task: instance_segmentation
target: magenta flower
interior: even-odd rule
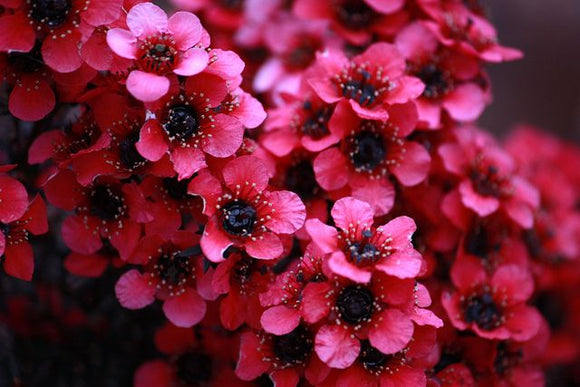
[[[156,100],[166,94],[169,89],[170,81],[167,75],[172,74],[190,76],[198,73],[204,70],[208,64],[209,56],[206,50],[201,45],[204,30],[198,18],[193,14],[186,12],[177,12],[168,19],[166,13],[159,7],[151,3],[142,3],[134,6],[127,15],[127,24],[129,30],[118,28],[111,29],[107,35],[107,41],[112,50],[118,55],[125,58],[134,60],[135,70],[131,71],[126,81],[127,88],[135,98],[147,102]]]

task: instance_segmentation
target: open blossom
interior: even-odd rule
[[[307,220],[306,229],[312,239],[313,243],[319,246],[323,253],[332,254],[327,263],[333,272],[357,282],[366,283],[370,281],[373,272],[378,271],[400,278],[414,278],[419,272],[422,260],[420,255],[413,247],[411,240],[412,235],[416,228],[415,224],[410,217],[398,217],[381,226],[375,227],[373,210],[367,203],[348,197],[337,201],[332,209],[331,214],[338,229],[323,224],[317,219]]]
[[[46,208],[42,198],[38,195],[29,203],[27,190],[19,181],[5,174],[15,166],[9,165],[0,166],[0,254],[3,269],[7,274],[20,279],[31,281],[34,269],[34,261],[32,247],[28,240],[29,234],[38,235],[48,232],[48,226],[46,216]]]
[[[533,281],[531,275],[526,269],[516,265],[502,265],[490,276],[486,274],[483,268],[468,261],[455,263],[451,271],[452,280],[457,289],[451,292],[445,292],[442,296],[442,303],[452,323],[457,329],[464,330],[469,329],[475,332],[478,336],[489,339],[513,339],[519,341],[526,341],[532,337],[538,332],[541,322],[541,317],[536,309],[526,304],[533,291]]]
[[[424,89],[424,84],[417,78],[405,74],[406,63],[404,58],[394,45],[386,43],[375,43],[370,46],[361,54],[349,59],[341,51],[328,50],[318,54],[314,70],[308,79],[314,90],[325,102],[330,103],[347,100],[355,112],[362,118],[376,120],[386,120],[389,116],[388,109],[389,105],[405,103],[420,96]]]
[[[242,156],[227,163],[223,168],[219,180],[206,169],[193,179],[188,191],[204,198],[204,212],[209,218],[201,240],[201,246],[205,255],[212,261],[219,262],[224,260],[223,254],[228,247],[233,245],[244,249],[252,257],[262,259],[273,259],[282,255],[282,243],[279,235],[291,234],[303,226],[305,215],[305,207],[297,195],[289,191],[271,191],[268,187],[269,174],[267,169],[260,160],[252,156]]]
[[[393,105],[388,108],[389,118],[386,122],[360,118],[346,101],[342,101],[337,105],[329,122],[330,138],[340,139],[338,146],[331,147],[319,153],[313,163],[316,179],[322,188],[328,191],[336,190],[348,187],[353,197],[370,203],[377,214],[384,215],[392,208],[395,198],[395,190],[390,180],[391,174],[404,186],[412,186],[421,183],[427,176],[430,166],[431,157],[422,144],[406,139],[414,130],[417,119],[416,107],[411,103]]]
[[[148,102],[156,100],[166,94],[169,89],[170,79],[166,75],[171,74],[186,76],[194,75],[204,70],[208,63],[209,55],[203,46],[204,30],[198,18],[193,14],[186,12],[177,12],[168,19],[166,13],[159,7],[151,3],[142,3],[136,5],[128,12],[126,21],[129,30],[118,28],[111,29],[107,34],[107,41],[112,50],[118,55],[125,58],[134,60],[136,69],[131,71],[126,81],[127,88],[135,98]]]
[[[515,222],[523,228],[530,228],[533,224],[533,211],[539,206],[539,195],[537,190],[523,178],[516,174],[516,167],[512,158],[500,148],[484,133],[472,128],[463,128],[453,131],[457,142],[445,143],[438,150],[446,169],[460,179],[458,186],[443,200],[443,210],[455,223],[462,224],[460,218],[465,217],[460,207],[464,206],[481,217],[486,217],[501,209]],[[461,205],[455,205],[460,200]]]

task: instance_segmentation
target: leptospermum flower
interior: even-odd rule
[[[28,241],[29,234],[38,235],[48,232],[48,226],[46,216],[46,208],[44,202],[40,196],[36,196],[29,204],[27,191],[19,181],[5,174],[15,167],[11,165],[0,166],[0,255],[3,259],[3,269],[7,274],[19,279],[31,281],[34,269],[34,263],[32,247]]]
[[[379,227],[374,227],[374,212],[368,203],[348,197],[337,201],[331,210],[331,214],[339,231],[333,227],[325,225],[317,219],[309,219],[306,223],[306,230],[312,239],[313,243],[319,247],[323,253],[331,255],[328,261],[329,268],[335,273],[360,283],[368,283],[374,272],[378,271],[400,278],[413,278],[417,276],[421,267],[422,259],[420,253],[415,250],[411,242],[412,235],[416,229],[415,223],[411,218],[404,216],[398,217]]]
[[[204,212],[209,218],[201,240],[201,246],[208,259],[214,262],[220,262],[224,260],[223,252],[231,245],[244,249],[251,257],[261,259],[273,259],[282,255],[283,247],[279,235],[291,234],[303,226],[306,212],[304,205],[295,193],[288,191],[273,191],[268,188],[269,172],[265,165],[255,156],[241,156],[227,163],[223,168],[218,179],[206,169],[190,181],[189,192],[201,196],[204,201]]]
[[[197,289],[200,285],[203,272],[200,250],[194,246],[199,239],[198,235],[185,231],[176,231],[168,241],[158,236],[146,237],[140,241],[139,245],[130,259],[131,263],[142,265],[142,270],[135,269],[129,270],[120,277],[115,287],[115,292],[121,305],[129,309],[140,309],[154,302],[156,298],[163,301],[163,310],[167,318],[175,325],[181,327],[190,327],[196,324],[205,316],[206,304],[199,294]]]
[[[488,339],[513,339],[517,341],[527,341],[538,332],[541,322],[541,316],[536,309],[526,304],[533,292],[533,279],[527,269],[516,265],[502,265],[489,277],[481,265],[475,265],[470,261],[464,260],[454,264],[451,270],[451,279],[457,290],[444,292],[442,296],[442,303],[453,325],[460,330],[471,330],[481,337]]]
[[[417,119],[417,113],[413,103],[393,105],[388,108],[389,118],[387,122],[362,119],[355,113],[346,101],[340,101],[328,125],[333,137],[342,139],[337,147],[331,147],[321,152],[314,161],[313,166],[317,180],[321,187],[328,191],[337,190],[347,186],[352,196],[370,203],[377,215],[384,215],[393,207],[395,196],[394,188],[389,178],[392,173],[403,186],[417,185],[425,179],[429,171],[431,158],[428,152],[421,144],[406,139],[414,130]]]
[[[461,207],[467,208],[483,218],[501,209],[517,224],[523,228],[530,228],[534,224],[533,211],[538,208],[540,199],[538,191],[524,179],[516,174],[516,167],[514,161],[507,153],[500,149],[492,139],[484,133],[472,128],[463,128],[454,131],[457,142],[446,143],[440,146],[438,151],[447,170],[457,176],[460,180],[457,188],[449,193],[443,201],[443,211],[453,221],[457,224],[465,223],[460,219],[469,216]],[[462,204],[456,206],[457,201]]]
[[[394,104],[403,104],[420,96],[424,89],[424,84],[417,78],[406,74],[406,63],[404,58],[394,45],[386,43],[374,43],[361,54],[349,59],[340,51],[328,50],[317,54],[317,60],[312,73],[306,78],[317,94],[327,103],[333,103],[343,100],[347,100],[355,112],[362,118],[374,120],[387,120],[389,116],[387,108]]]
[[[169,89],[170,81],[167,75],[172,74],[187,76],[194,75],[204,70],[209,60],[209,55],[202,45],[205,32],[197,16],[187,12],[177,12],[168,19],[166,13],[159,7],[151,3],[140,3],[131,8],[127,15],[126,23],[130,30],[118,28],[111,29],[107,34],[107,41],[112,50],[118,55],[125,58],[134,60],[136,69],[131,71],[126,81],[127,90],[136,98],[143,101],[153,101],[165,95]]]

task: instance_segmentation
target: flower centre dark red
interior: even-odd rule
[[[361,70],[358,79],[353,79],[349,80],[342,85],[342,93],[345,98],[352,99],[358,102],[362,106],[369,106],[374,103],[379,93],[371,81],[371,74],[365,70]]]
[[[10,65],[15,69],[20,72],[29,74],[37,71],[43,67],[44,63],[40,54],[40,51],[38,47],[34,47],[33,50],[27,53],[15,52],[10,52],[7,58]]]
[[[328,126],[328,122],[332,113],[332,109],[328,106],[324,106],[317,110],[312,110],[312,104],[310,101],[306,101],[302,108],[308,112],[308,116],[304,121],[300,129],[304,134],[313,138],[314,139],[318,139],[329,134]]]
[[[361,350],[359,355],[358,360],[363,366],[367,370],[373,372],[380,372],[389,359],[389,357],[378,350],[372,346],[368,340],[361,341]]]
[[[316,196],[317,192],[319,191],[319,187],[316,181],[311,161],[304,160],[294,165],[287,170],[285,180],[285,186],[292,191],[298,194],[302,200],[309,200]]]
[[[494,301],[493,297],[488,291],[483,293],[469,298],[464,302],[464,317],[466,322],[469,323],[475,322],[482,330],[491,330],[498,327],[501,323],[501,311]]]
[[[169,108],[167,121],[163,126],[166,132],[171,140],[176,139],[182,141],[188,140],[199,132],[200,127],[200,123],[198,115],[194,108],[189,105],[179,105]]]
[[[348,138],[347,140],[349,144],[349,153],[350,159],[355,169],[370,172],[374,170],[378,165],[382,163],[386,155],[386,148],[382,136],[378,133],[367,131],[362,131],[355,135]]]
[[[473,184],[475,191],[484,196],[500,197],[503,194],[502,190],[505,179],[500,176],[498,168],[492,165],[485,167],[477,166],[471,169],[470,178]]]
[[[493,365],[495,370],[499,375],[503,375],[510,369],[518,365],[521,361],[523,354],[521,349],[510,349],[506,342],[502,341],[497,344],[496,355]]]
[[[90,213],[105,221],[110,221],[118,218],[123,215],[125,210],[124,199],[121,195],[114,193],[110,186],[104,185],[98,185],[90,193],[89,199],[90,205]]]
[[[194,270],[193,262],[189,256],[182,255],[178,253],[173,254],[165,254],[160,257],[155,266],[157,270],[160,279],[166,282],[167,284],[175,286],[183,286],[191,276]]]
[[[133,170],[142,166],[146,164],[147,160],[141,156],[141,155],[137,150],[135,145],[139,139],[139,132],[133,132],[119,143],[119,151],[120,161],[122,165],[130,170]]]
[[[228,9],[229,11],[233,11],[238,12],[243,10],[244,0],[218,0],[221,7]]]
[[[300,70],[306,68],[314,61],[316,52],[321,46],[320,41],[309,36],[302,36],[297,39],[298,45],[285,56],[284,59],[285,64],[292,69]]]
[[[370,319],[375,309],[374,302],[374,297],[370,290],[365,287],[357,285],[352,285],[343,289],[337,297],[336,305],[338,309],[339,317],[348,324],[355,325]]]
[[[212,360],[208,355],[197,353],[186,353],[178,358],[177,363],[176,361],[177,375],[178,379],[188,385],[199,385],[205,382],[209,382],[212,375]]]
[[[296,365],[303,364],[310,356],[313,350],[313,342],[311,334],[304,326],[300,325],[291,332],[287,334],[279,336],[273,336],[273,350],[276,357],[286,365]]]
[[[340,23],[349,29],[358,30],[368,28],[372,22],[375,16],[374,12],[363,0],[341,0],[335,6],[335,15]]]
[[[422,80],[425,85],[425,89],[422,95],[428,98],[436,98],[447,94],[451,88],[451,80],[450,75],[440,69],[434,64],[428,64],[419,69],[421,70],[415,75]]]
[[[138,48],[137,61],[137,67],[144,71],[161,75],[165,74],[171,71],[175,64],[175,59],[178,52],[175,47],[175,43],[172,36],[163,34],[147,38],[146,40],[142,41]]]
[[[252,233],[254,230],[255,225],[257,221],[257,211],[253,206],[241,200],[235,200],[226,204],[223,208],[223,219],[222,223],[225,231],[236,236],[246,236]]]
[[[72,7],[72,0],[32,0],[31,4],[30,17],[36,21],[42,23],[51,28],[58,27],[64,23]]]
[[[355,242],[351,244],[348,248],[348,253],[351,261],[357,265],[362,266],[374,263],[374,262],[378,261],[381,256],[381,251],[374,245],[368,242],[363,241],[361,242]]]
[[[1,231],[3,235],[4,234],[5,237],[9,237],[8,236],[10,232],[10,228],[11,229],[9,224],[1,223],[0,221],[0,233]]]

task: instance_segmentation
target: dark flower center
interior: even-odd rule
[[[340,317],[344,321],[349,324],[355,325],[359,323],[370,319],[374,311],[374,297],[370,290],[365,287],[357,285],[351,285],[342,290],[340,294],[338,295],[336,303]]]
[[[146,164],[147,160],[141,156],[141,155],[137,150],[135,145],[139,139],[139,133],[135,131],[120,142],[119,147],[120,157],[120,161],[123,166],[130,170],[138,168]]]
[[[36,46],[31,51],[27,53],[15,52],[10,52],[7,58],[10,65],[19,71],[23,73],[29,74],[35,72],[43,67],[44,63],[40,54],[40,50]]]
[[[305,362],[313,351],[313,343],[312,336],[308,330],[304,326],[300,325],[291,332],[287,334],[279,336],[273,336],[273,350],[277,358],[287,365],[298,365]]]
[[[6,238],[9,235],[10,231],[10,226],[9,224],[1,223],[0,221],[0,231]]]
[[[362,266],[367,264],[371,264],[379,260],[381,253],[379,249],[374,245],[370,243],[362,241],[364,242],[355,242],[351,244],[348,248],[348,252],[351,261],[357,265]]]
[[[498,327],[501,323],[501,311],[495,303],[493,297],[488,291],[480,295],[470,297],[464,304],[464,316],[467,323],[475,322],[482,330],[491,330]]]
[[[223,208],[223,227],[227,233],[237,236],[247,236],[253,232],[257,219],[257,211],[253,206],[241,200],[235,200],[226,204]]]
[[[292,191],[298,194],[302,200],[308,200],[314,198],[319,189],[319,187],[316,181],[311,161],[304,160],[289,168],[286,173],[285,182],[285,186]]]
[[[467,235],[465,241],[465,250],[469,253],[483,259],[488,259],[491,253],[495,252],[500,250],[501,246],[499,243],[494,243],[492,236],[485,227],[479,225],[475,225],[470,231]]]
[[[486,167],[480,166],[476,166],[471,170],[470,177],[474,187],[475,191],[484,196],[499,197],[503,194],[503,187],[505,180],[501,175],[500,177],[498,168],[492,165]]]
[[[244,0],[219,0],[219,4],[224,8],[228,9],[230,11],[234,11],[238,12],[243,10]]]
[[[123,197],[113,192],[110,186],[104,185],[97,186],[91,191],[89,199],[90,203],[90,210],[91,214],[96,216],[102,220],[109,221],[119,218],[123,214],[125,206]]]
[[[313,138],[314,139],[318,139],[330,133],[327,126],[329,120],[332,113],[332,109],[328,106],[324,106],[317,110],[313,111],[311,102],[308,101],[303,104],[303,109],[311,113],[304,121],[302,125],[301,130],[304,134]]]
[[[212,359],[208,356],[204,354],[194,353],[186,353],[178,358],[176,363],[177,371],[177,376],[183,383],[194,385],[198,385],[202,382],[206,382],[210,381],[212,374]]]
[[[361,350],[358,359],[358,361],[362,363],[364,368],[372,372],[380,371],[387,362],[389,357],[378,350],[372,346],[368,340],[361,341]]]
[[[358,102],[362,106],[369,106],[374,103],[379,93],[373,84],[369,82],[371,79],[371,75],[368,71],[360,69],[359,73],[360,75],[359,79],[353,79],[346,82],[342,85],[342,93],[345,98],[352,99]]]
[[[30,15],[32,19],[38,22],[43,23],[47,26],[53,28],[62,25],[65,21],[72,7],[72,0],[33,0],[31,6],[31,11]]]
[[[369,172],[373,171],[378,165],[382,163],[386,155],[386,150],[382,136],[380,134],[369,131],[363,131],[348,139],[349,143],[349,155],[352,163],[357,170],[361,170]]]
[[[335,15],[342,25],[350,29],[357,30],[369,27],[373,20],[375,15],[374,11],[362,0],[343,0],[335,7]]]
[[[168,114],[168,119],[164,126],[165,130],[171,139],[187,140],[197,134],[200,128],[200,122],[196,111],[189,105],[178,105],[170,108]]]
[[[176,253],[174,254],[165,254],[161,256],[156,264],[160,279],[165,280],[169,285],[179,286],[183,285],[191,277],[193,270],[193,263],[190,257]]]
[[[305,35],[298,38],[299,45],[297,46],[284,57],[285,64],[292,69],[296,69],[298,70],[303,69],[307,67],[314,61],[316,52],[320,47],[321,45],[319,41],[309,36]]]
[[[188,195],[188,189],[189,179],[183,180],[178,180],[175,178],[164,178],[162,181],[163,186],[168,195],[172,198],[178,200],[185,199]]]
[[[445,94],[449,91],[451,86],[450,82],[451,80],[448,74],[441,70],[434,64],[427,64],[421,68],[419,72],[416,75],[422,80],[425,85],[425,89],[422,95],[428,98],[436,98]]]
[[[458,353],[452,352],[448,349],[444,349],[441,354],[438,363],[433,367],[433,371],[435,374],[441,371],[447,367],[453,364],[459,363],[463,360]]]
[[[499,375],[503,375],[510,369],[518,365],[523,357],[522,349],[510,349],[505,341],[502,341],[497,344],[496,354],[493,365],[495,370]]]

